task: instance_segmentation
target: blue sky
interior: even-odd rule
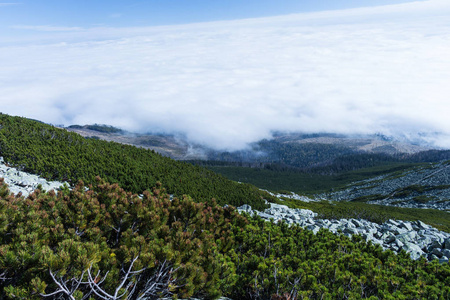
[[[83,124],[102,123],[120,127],[131,131],[181,133],[192,141],[223,149],[240,149],[257,140],[270,137],[273,131],[327,132],[364,134],[379,133],[411,140],[420,139],[435,146],[450,148],[450,4],[449,0],[407,1],[283,1],[283,5],[264,0],[154,1],[26,1],[0,0],[0,112],[23,116],[54,124]]]
[[[108,27],[121,27],[167,25],[224,20],[233,20],[247,18],[263,17],[296,13],[382,5],[412,2],[407,0],[285,0],[281,1],[267,0],[151,0],[147,1],[101,0],[2,0],[0,4],[0,24],[4,33],[8,32],[10,35],[25,34],[25,27],[38,26],[44,26],[62,29],[78,27],[87,28],[103,26]]]

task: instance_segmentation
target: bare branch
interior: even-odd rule
[[[48,270],[54,282],[54,283],[60,288],[55,291],[49,294],[45,294],[39,293],[43,297],[52,297],[58,294],[62,293],[68,296],[71,300],[76,300],[73,296],[74,292],[78,289],[81,284],[86,283],[82,281],[85,273],[85,271],[82,272],[79,279],[73,278],[65,280],[62,276],[58,278],[53,274],[52,270]],[[70,283],[70,287],[68,287],[67,283]],[[88,295],[90,294],[89,292]]]

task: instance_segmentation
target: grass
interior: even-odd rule
[[[208,167],[212,170],[236,181],[247,182],[262,188],[273,191],[289,191],[308,195],[344,188],[350,183],[382,175],[389,174],[388,178],[399,176],[405,171],[429,164],[400,164],[396,163],[353,171],[337,175],[323,175],[289,171],[281,172],[255,168],[233,167]],[[420,220],[443,231],[450,233],[450,217],[449,212],[431,209],[419,209],[367,204],[366,201],[382,199],[382,195],[371,195],[362,197],[350,202],[331,202],[327,201],[313,202],[304,202],[287,198],[277,203],[287,205],[292,208],[300,208],[309,209],[319,214],[320,218],[333,219],[349,218],[364,219],[378,223],[382,223],[389,219],[412,221]],[[418,192],[428,187],[410,186],[407,192]]]
[[[223,175],[232,180],[243,182],[250,183],[258,187],[272,191],[286,190],[302,194],[309,195],[337,190],[344,188],[349,184],[377,176],[388,174],[396,174],[398,177],[400,173],[423,164],[403,163],[390,163],[383,166],[379,166],[357,170],[335,175],[324,175],[297,171],[293,170],[283,171],[275,171],[266,169],[229,166],[210,166],[208,168],[215,172]]]

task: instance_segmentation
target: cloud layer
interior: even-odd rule
[[[450,25],[450,4],[445,0],[436,0],[373,8],[290,15],[279,17],[175,26],[144,28],[96,28],[64,33],[47,33],[45,43],[30,42],[26,45],[12,43],[0,46],[0,112],[24,116],[56,124],[75,124],[104,123],[135,131],[183,132],[191,140],[217,148],[240,149],[250,142],[270,137],[272,131],[287,131],[355,133],[384,133],[390,135],[412,136],[418,133],[440,133],[439,139],[431,141],[439,146],[450,147]]]

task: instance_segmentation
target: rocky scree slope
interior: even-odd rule
[[[35,190],[40,185],[41,189],[46,190],[58,190],[62,186],[68,183],[56,181],[49,181],[36,175],[30,174],[16,169],[5,164],[3,157],[0,157],[0,178],[4,178],[7,185],[11,193],[17,194],[20,193],[25,197]]]
[[[262,212],[252,209],[250,205],[245,205],[238,207],[238,211],[248,213],[251,215],[255,214],[266,220],[273,220],[274,222],[283,221],[289,224],[297,224],[316,233],[323,228],[329,230],[334,233],[341,233],[347,236],[358,234],[362,236],[365,240],[382,246],[385,250],[389,249],[397,253],[402,250],[410,254],[412,259],[418,259],[422,256],[429,260],[438,259],[440,263],[448,263],[450,258],[450,233],[440,231],[420,221],[410,222],[397,220],[389,220],[381,225],[361,219],[341,219],[337,220],[317,219],[317,214],[310,210],[304,209],[291,209],[284,205],[270,203],[270,207]]]
[[[426,208],[444,210],[450,210],[450,161],[443,161],[443,162],[417,167],[411,170],[390,174],[384,175],[361,181],[352,183],[342,190],[336,191],[328,193],[315,196],[320,199],[326,199],[336,201],[361,201],[373,204],[389,205],[401,207],[420,208]]]
[[[384,249],[388,249],[397,252],[403,249],[410,254],[413,259],[417,259],[423,256],[430,260],[437,259],[442,263],[448,262],[450,257],[450,234],[438,230],[420,221],[412,222],[398,221],[390,220],[381,225],[364,220],[348,219],[333,220],[321,219],[316,219],[317,214],[310,210],[302,209],[291,209],[286,206],[272,203],[271,207],[262,212],[254,210],[248,205],[243,205],[237,209],[241,212],[246,212],[251,214],[256,214],[262,218],[268,220],[272,219],[276,222],[282,220],[290,224],[297,224],[316,233],[322,228],[327,229],[335,233],[341,232],[345,235],[350,236],[354,234],[359,234],[368,241],[376,244],[380,244]],[[18,170],[5,164],[2,157],[0,157],[0,178],[4,178],[11,192],[15,194],[22,193],[23,196],[27,196],[40,185],[43,190],[57,190],[65,183],[57,181],[48,181],[36,175],[29,174]],[[301,197],[297,200],[310,201],[305,197]]]

